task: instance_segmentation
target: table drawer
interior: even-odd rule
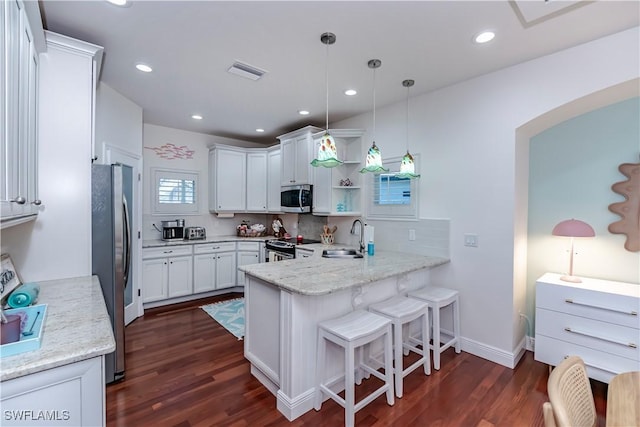
[[[637,297],[590,290],[569,286],[561,286],[537,281],[536,288],[536,307],[557,311],[587,318],[597,319],[602,321],[633,328],[640,329],[639,302]]]
[[[198,244],[194,245],[194,254],[213,253],[225,251],[236,251],[236,242],[212,242],[214,243]]]
[[[582,358],[587,367],[588,377],[607,383],[617,374],[624,372],[640,370],[640,364],[637,360],[633,360],[579,345],[536,334],[535,347],[535,360],[554,366],[556,366],[565,358],[570,355],[576,355]]]
[[[147,248],[143,248],[142,255],[143,259],[159,258],[174,257],[172,256],[192,255],[192,245],[176,245],[174,246],[155,247]]]
[[[542,335],[590,348],[635,360],[640,360],[639,337],[640,330],[617,325],[614,326],[608,323],[539,308],[536,311],[536,336]]]

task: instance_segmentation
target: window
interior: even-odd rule
[[[411,180],[407,178],[402,178],[396,177],[394,173],[382,173],[380,174],[376,174],[377,181],[374,190],[375,203],[381,205],[409,205],[411,202]]]
[[[153,202],[154,214],[196,214],[199,212],[198,199],[198,173],[195,172],[152,168],[151,173],[153,178],[154,192],[153,190],[154,198]]]
[[[372,174],[368,184],[370,188],[369,191],[367,217],[373,219],[418,219],[418,189],[419,179],[400,178],[395,175],[400,169],[401,157],[395,158],[384,159],[383,163],[390,172]],[[419,161],[418,155],[413,156],[418,169]]]

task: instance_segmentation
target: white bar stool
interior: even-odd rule
[[[455,345],[455,353],[461,353],[460,338],[459,299],[459,295],[458,291],[446,288],[438,287],[426,287],[415,291],[409,292],[408,297],[427,302],[432,313],[433,325],[433,344],[431,347],[433,351],[434,369],[440,370],[440,354],[453,345]],[[452,304],[453,314],[453,337],[441,345],[440,326],[440,309]]]
[[[425,376],[431,374],[430,357],[428,303],[402,296],[398,296],[369,306],[369,310],[390,319],[393,325],[394,357],[395,391],[396,397],[401,398],[403,395],[403,378],[422,365],[424,369]],[[410,322],[420,318],[420,324],[422,335],[422,349],[412,345],[412,340],[403,340],[403,326],[406,325],[407,329],[407,336],[409,336],[408,330]],[[412,351],[422,356],[417,361],[405,369],[403,369],[403,352],[405,355]]]
[[[356,412],[382,394],[386,392],[387,404],[394,405],[393,384],[392,349],[392,335],[391,322],[387,318],[362,310],[356,310],[342,317],[321,322],[318,326],[318,340],[316,374],[316,382],[317,386],[314,409],[320,411],[323,400],[323,393],[328,395],[345,409],[345,426],[354,426]],[[343,399],[329,387],[342,379],[342,375],[324,382],[326,347],[327,340],[345,348],[345,371],[344,380],[345,398]],[[384,375],[363,362],[361,356],[357,367],[355,361],[355,349],[371,343],[380,337],[384,337]],[[355,399],[355,369],[361,369],[384,381],[383,385],[356,404]]]

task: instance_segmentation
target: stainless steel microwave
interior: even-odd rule
[[[310,213],[312,205],[312,185],[294,185],[292,186],[285,186],[281,187],[281,209],[283,212],[294,213]]]

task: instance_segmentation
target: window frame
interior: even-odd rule
[[[200,199],[199,194],[199,188],[200,184],[199,179],[199,173],[195,171],[180,170],[176,169],[156,168],[151,168],[151,180],[153,200],[151,204],[153,209],[152,214],[157,215],[175,214],[186,215],[195,215],[199,214]],[[159,184],[161,179],[169,179],[189,181],[193,181],[194,191],[194,203],[160,203],[159,198]]]
[[[379,204],[375,203],[376,197],[375,198],[376,187],[380,181],[380,173],[370,173],[371,177],[368,179],[367,218],[374,220],[382,219],[387,220],[418,220],[419,192],[419,183],[420,179],[409,179],[411,195],[409,204]],[[402,157],[391,157],[383,159],[383,165],[390,170],[384,174],[399,173],[400,165]],[[419,154],[413,154],[417,173],[419,174]]]

